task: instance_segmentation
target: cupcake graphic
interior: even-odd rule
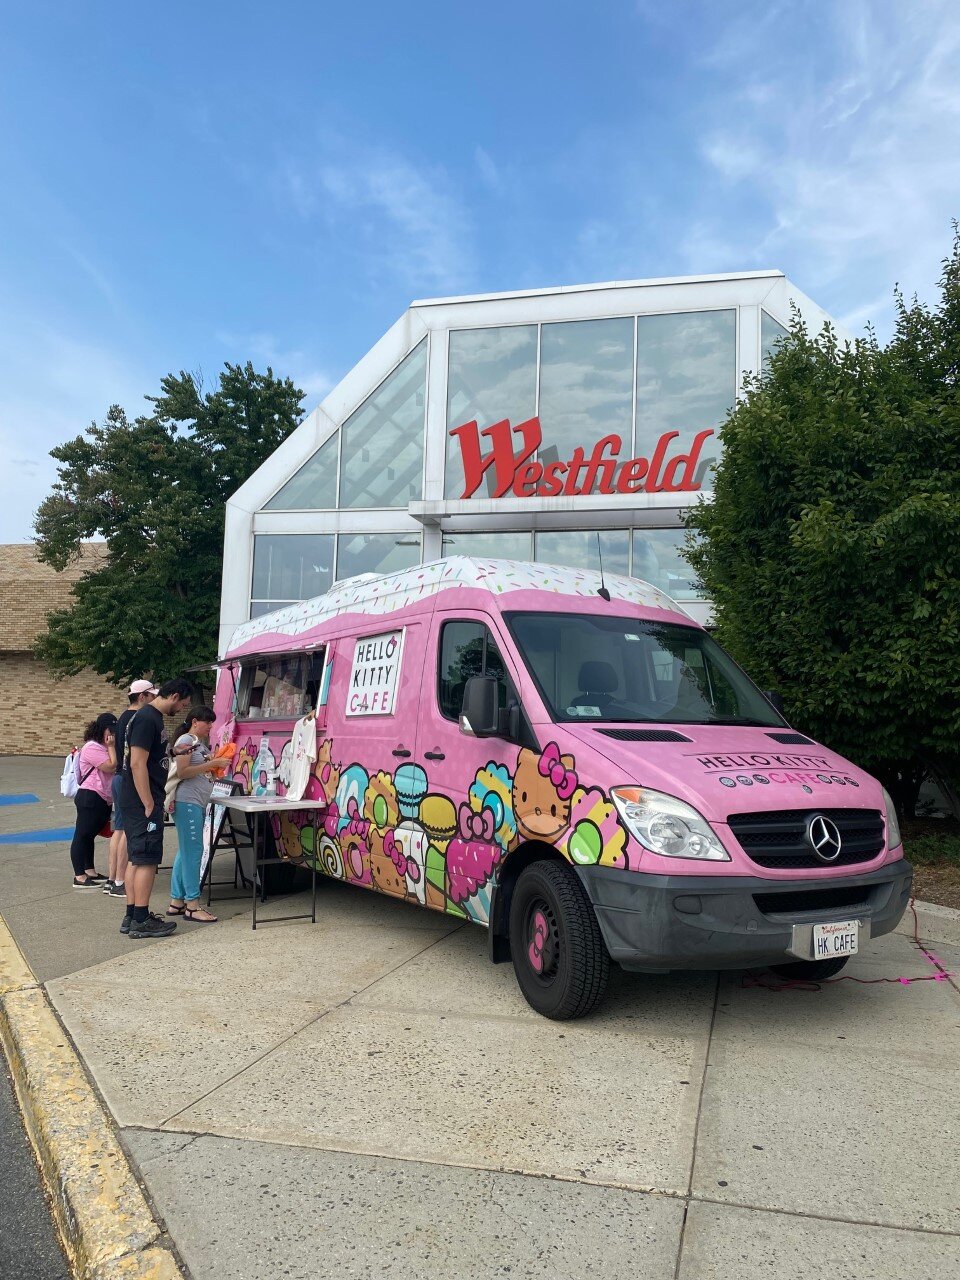
[[[487,807],[478,815],[466,804],[462,804],[458,815],[459,833],[450,843],[447,849],[446,867],[448,892],[451,903],[463,909],[471,919],[481,923],[488,922],[490,902],[490,882],[502,856],[502,849],[495,840],[496,822],[494,813]]]

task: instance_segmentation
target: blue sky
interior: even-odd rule
[[[28,538],[34,510],[55,477],[48,450],[117,403],[136,414],[168,370],[201,370],[209,384],[225,359],[268,364],[300,381],[311,408],[416,297],[604,280],[776,267],[856,333],[870,320],[888,336],[893,283],[930,299],[960,204],[960,7],[953,0],[727,3],[650,0],[495,0],[474,8],[422,0],[417,5],[203,2],[156,5],[33,0],[0,13],[0,543]]]

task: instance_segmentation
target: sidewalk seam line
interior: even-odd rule
[[[704,1095],[710,1063],[710,1056],[719,1003],[721,974],[718,970],[715,976],[715,987],[713,1004],[705,1049],[704,1062],[698,1097],[692,1146],[692,1151],[679,1238],[674,1273],[674,1280],[679,1280],[694,1180]]]

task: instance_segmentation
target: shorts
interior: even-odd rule
[[[158,800],[154,797],[154,807],[149,816],[144,813],[139,803],[127,806],[124,815],[124,830],[127,838],[128,856],[129,862],[135,865],[160,865],[163,855],[163,797]]]
[[[111,819],[111,824],[114,831],[119,831],[123,830],[123,822],[120,799],[122,779],[121,775],[118,774],[113,777],[111,784],[111,790],[113,805]]]

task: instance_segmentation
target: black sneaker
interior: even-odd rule
[[[105,893],[112,897],[126,898],[126,890],[123,882],[118,882],[104,889]]]
[[[152,912],[144,922],[133,921],[128,930],[128,936],[132,938],[160,938],[168,936],[176,930],[176,922],[163,920]]]
[[[120,932],[123,936],[129,933],[132,921],[132,917],[125,915],[121,923]]]
[[[100,888],[100,882],[88,877],[74,877],[72,887],[76,889],[82,889],[87,890]]]

